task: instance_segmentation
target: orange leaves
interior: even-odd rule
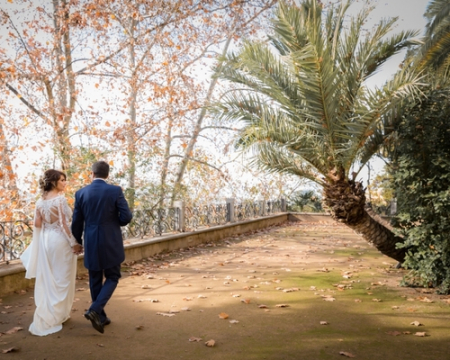
[[[214,347],[215,345],[215,340],[211,340],[213,339],[210,340],[206,342],[205,343],[206,346],[209,347]]]
[[[229,317],[230,316],[226,313],[222,312],[218,315],[220,319],[228,319]]]

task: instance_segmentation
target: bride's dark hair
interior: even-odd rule
[[[46,192],[50,191],[56,187],[57,183],[61,178],[62,175],[66,180],[66,175],[62,172],[54,169],[50,169],[45,171],[44,176],[39,179],[39,186],[42,192]]]

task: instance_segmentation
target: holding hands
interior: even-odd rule
[[[78,244],[77,244],[73,246],[72,245],[72,250],[74,254],[78,255],[82,253],[83,253],[84,250],[82,245]]]

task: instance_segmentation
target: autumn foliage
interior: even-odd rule
[[[88,181],[90,163],[100,158],[109,160],[113,166],[113,181],[124,185],[131,207],[139,206],[143,198],[162,205],[169,199],[174,200],[189,193],[191,187],[205,189],[201,195],[217,194],[227,181],[226,156],[221,156],[234,129],[219,129],[204,107],[214,100],[220,86],[212,77],[217,56],[244,37],[255,37],[266,22],[276,1],[272,0],[239,1],[223,0],[188,1],[155,1],[145,0],[125,1],[103,0],[94,1],[74,0],[9,0],[0,11],[1,40],[0,51],[0,83],[4,90],[0,96],[1,196],[4,210],[16,201],[33,202],[36,195],[36,180],[44,169],[55,167],[67,172],[71,184],[69,196]],[[3,212],[0,218],[10,217],[10,213]],[[20,177],[20,186],[15,182]]]

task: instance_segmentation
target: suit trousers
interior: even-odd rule
[[[99,314],[101,322],[104,322],[107,317],[104,308],[111,297],[118,284],[118,282],[121,276],[120,269],[120,265],[118,265],[107,269],[99,270],[89,270],[89,283],[92,302],[89,310],[94,311]],[[103,278],[106,280],[103,283]]]

